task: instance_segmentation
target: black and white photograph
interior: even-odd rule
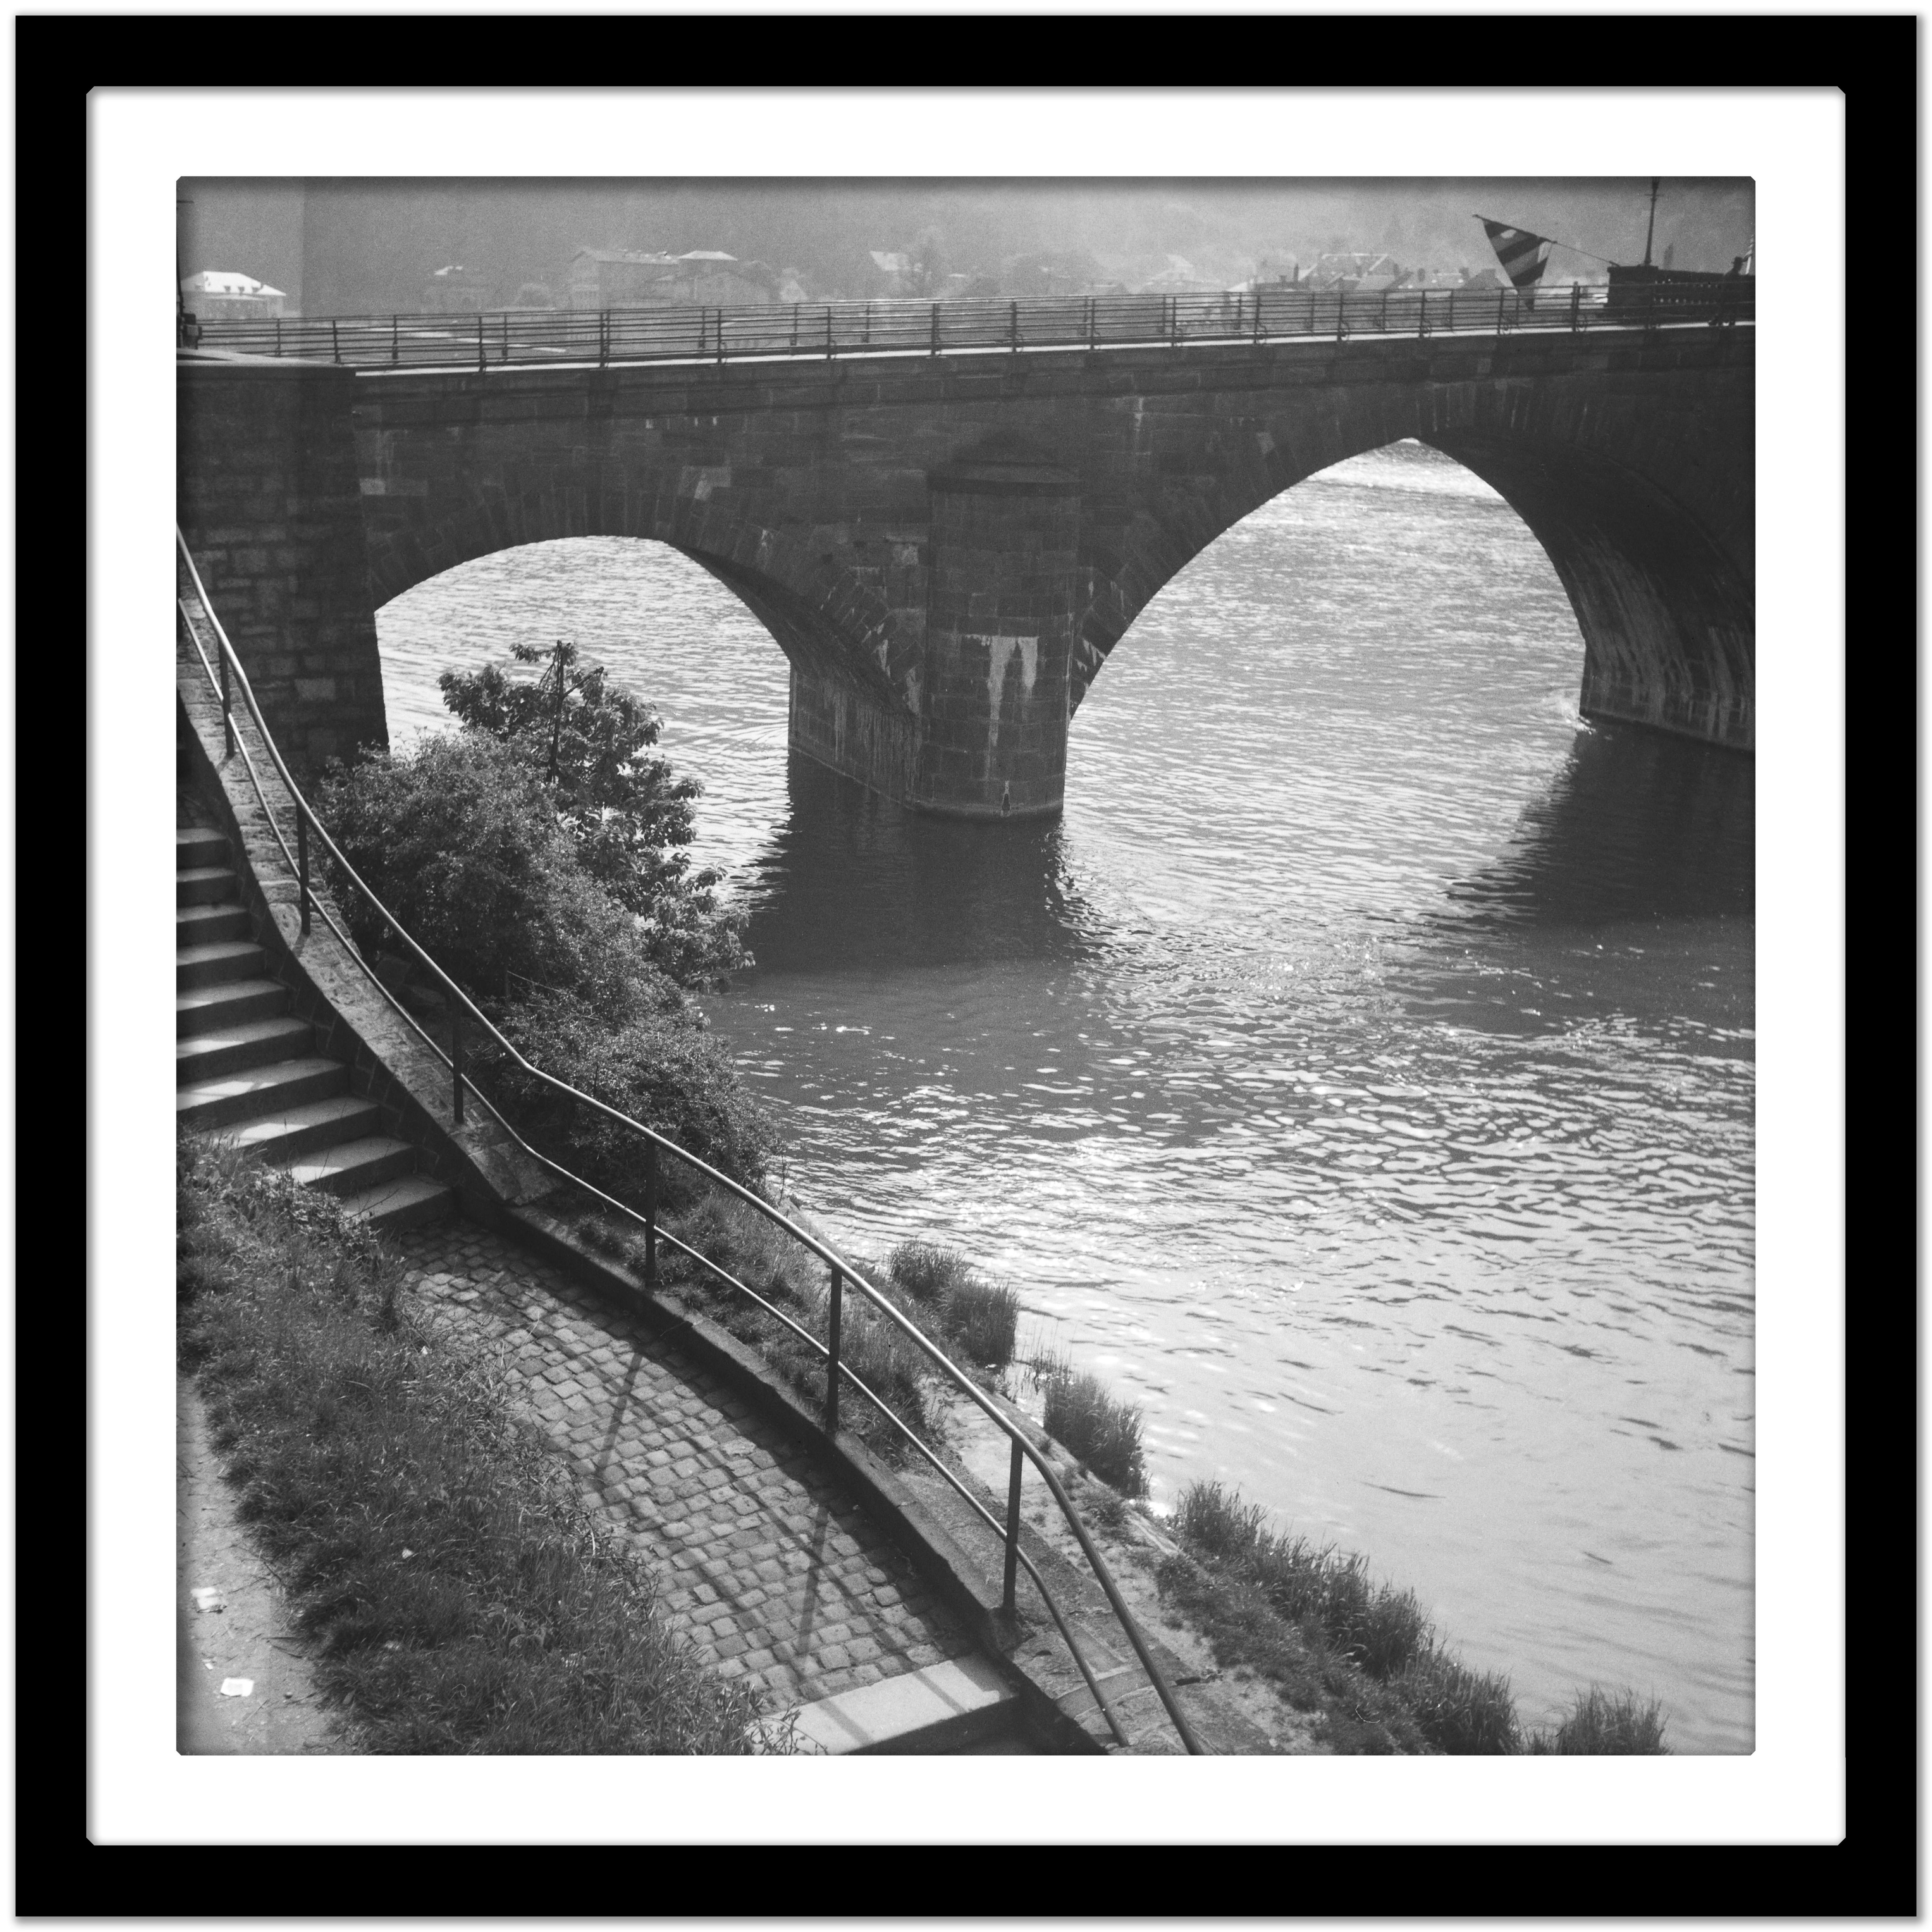
[[[964,1757],[1160,1760],[1160,1792],[1250,1760],[1254,1791],[1380,1791],[1438,1759],[1703,1760],[1706,1771],[1520,1767],[1512,1792],[1606,1790],[1664,1818],[1669,1778],[1706,1778],[1733,1810],[1766,1774],[1762,1636],[1789,1668],[1780,1524],[1760,1514],[1760,1370],[1768,1358],[1760,1278],[1840,1238],[1822,1196],[1792,1232],[1790,1087],[1768,1130],[1759,1076],[1759,579],[1773,664],[1800,609],[1758,368],[1759,277],[1821,273],[1749,140],[1687,136],[1666,107],[1592,165],[1558,140],[1411,144],[1397,166],[1244,141],[1025,167],[957,139],[891,172],[791,142],[788,163],[705,170],[704,145],[603,136],[532,166],[527,139],[436,166],[434,144],[300,139],[245,166],[231,139],[170,165],[172,364],[157,422],[172,483],[175,1040],[172,1323],[173,1756],[183,1777],[380,1778],[382,1760],[767,1760],[901,1759],[900,1791],[994,1788]],[[758,1771],[836,1804],[835,1768]]]

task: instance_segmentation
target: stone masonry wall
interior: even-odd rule
[[[298,775],[365,743],[387,744],[380,662],[368,590],[368,554],[350,412],[356,378],[347,368],[272,358],[182,357],[178,363],[178,519],[214,608],[236,649],[278,743]]]

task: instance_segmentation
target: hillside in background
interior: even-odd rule
[[[1079,279],[1137,284],[1174,267],[1220,285],[1308,263],[1324,251],[1384,250],[1404,264],[1445,269],[1494,265],[1475,214],[1538,230],[1597,255],[1630,262],[1642,258],[1648,182],[1637,179],[1522,179],[1180,181],[612,181],[285,179],[184,181],[181,186],[182,270],[235,269],[272,283],[307,314],[374,313],[420,307],[427,278],[445,265],[460,264],[488,283],[491,305],[508,305],[532,283],[562,294],[570,259],[582,247],[664,250],[710,249],[796,271],[812,297],[871,292],[873,250],[915,254],[935,271],[1025,292],[1031,262],[1048,256]],[[1724,269],[1750,245],[1754,225],[1754,188],[1749,180],[1666,180],[1659,200],[1654,252],[1682,268]],[[1559,251],[1548,272],[1556,281],[1596,265]]]

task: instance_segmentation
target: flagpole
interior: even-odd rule
[[[1652,266],[1652,242],[1654,236],[1654,217],[1660,183],[1659,178],[1652,178],[1651,183],[1650,206],[1643,266],[1648,268]]]

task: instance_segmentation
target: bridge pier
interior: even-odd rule
[[[822,652],[813,666],[781,628],[791,661],[790,747],[916,809],[980,820],[1051,815],[1061,809],[1066,769],[1070,667],[1078,622],[1080,503],[1077,477],[1045,464],[1003,461],[952,464],[928,476],[923,642],[898,691],[863,688]]]

